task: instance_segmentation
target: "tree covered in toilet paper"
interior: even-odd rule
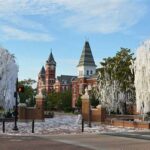
[[[10,54],[8,50],[3,48],[0,48],[0,106],[4,108],[5,110],[12,109],[15,104],[14,91],[15,93],[16,87],[16,82],[18,74],[18,67],[15,61],[15,58],[13,54]]]

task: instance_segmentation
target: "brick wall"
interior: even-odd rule
[[[90,103],[88,99],[82,99],[82,116],[85,121],[88,121],[91,114],[91,120],[91,121],[98,122],[104,122],[105,120],[106,114],[105,116],[106,113],[105,108],[101,107],[93,109],[91,109]],[[90,112],[91,110],[91,113]]]
[[[36,107],[26,107],[26,106],[25,104],[21,105],[21,103],[18,109],[19,114],[18,119],[21,120],[44,120],[44,97],[41,96],[43,95],[37,95],[36,100]]]
[[[140,122],[128,121],[116,120],[112,120],[111,123],[111,125],[115,126],[126,127],[138,128],[143,129],[150,129],[150,123],[146,122]]]
[[[80,88],[79,88],[81,84],[83,87],[83,92],[85,88],[85,87],[89,86],[87,85],[96,86],[97,82],[96,78],[77,78],[76,80],[72,81],[72,107],[75,108],[75,105],[79,96],[80,92]]]
[[[90,114],[89,113],[90,109],[90,105],[89,100],[82,100],[82,116],[85,121],[88,121],[89,120],[89,116]]]

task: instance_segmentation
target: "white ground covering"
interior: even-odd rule
[[[77,123],[78,117],[79,116],[73,115],[55,115],[55,117],[53,118],[45,119],[45,122],[36,122],[35,120],[35,133],[33,134],[37,135],[62,134],[80,134],[81,132],[81,123]],[[106,133],[123,132],[129,132],[140,131],[140,129],[127,128],[115,127],[106,125],[102,125],[98,123],[96,124],[92,123],[92,128],[89,128],[85,123],[84,134],[90,133],[95,134],[102,133]],[[2,122],[0,122],[0,134],[4,134],[23,135],[31,135],[34,133],[31,133],[32,123],[30,122],[18,122],[18,125],[19,131],[13,131],[12,129],[14,126],[14,122],[6,122],[5,129],[6,127],[6,129],[5,133],[2,133]],[[142,129],[141,131],[143,131]]]

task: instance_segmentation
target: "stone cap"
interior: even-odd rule
[[[34,97],[37,99],[44,99],[46,97],[41,93],[43,92],[41,92]]]
[[[103,107],[101,106],[103,105],[97,105],[96,108],[98,108],[98,109]]]
[[[20,103],[19,102],[18,107],[27,107],[26,103]]]
[[[81,99],[84,100],[89,100],[89,98],[90,98],[88,93],[88,89],[86,87],[85,92],[85,94],[81,96]]]

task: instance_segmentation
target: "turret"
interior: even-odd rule
[[[41,93],[45,88],[45,70],[44,65],[41,69],[40,73],[39,71],[38,80],[38,93]]]

